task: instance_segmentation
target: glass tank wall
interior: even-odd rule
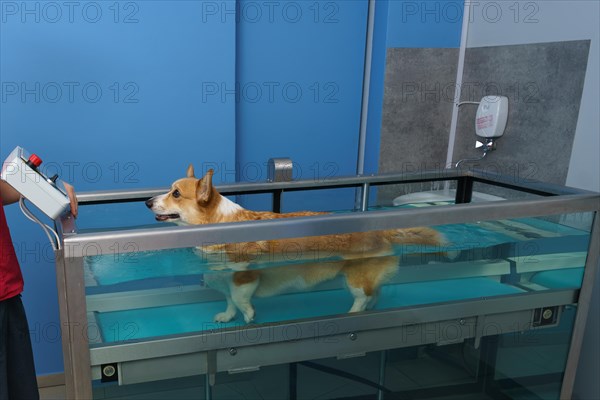
[[[432,228],[444,238],[439,244],[395,243],[378,255],[362,258],[354,252],[343,253],[335,241],[345,237],[325,237],[319,248],[302,249],[302,243],[291,238],[282,243],[280,252],[263,251],[259,243],[251,242],[232,246],[234,252],[218,251],[205,252],[198,248],[173,249],[86,256],[83,262],[87,308],[98,328],[94,342],[103,344],[131,340],[138,340],[231,327],[244,327],[246,323],[239,308],[231,321],[215,322],[215,316],[228,308],[225,297],[232,290],[244,290],[247,285],[234,283],[237,274],[240,279],[255,279],[259,285],[252,300],[256,313],[253,324],[273,323],[341,314],[349,311],[353,304],[353,296],[346,281],[348,269],[364,268],[363,276],[383,266],[386,270],[377,299],[373,299],[372,309],[381,310],[469,299],[479,299],[553,289],[578,289],[581,285],[589,240],[590,226],[574,228],[559,222],[577,218],[591,220],[586,214],[535,218],[525,218],[442,225]],[[328,276],[314,286],[309,286],[315,270],[327,270]],[[261,289],[263,284],[270,287],[281,284],[281,292],[272,294]],[[246,262],[235,262],[236,257],[244,257]],[[370,239],[372,232],[358,235]],[[257,272],[248,275],[240,270]],[[96,253],[91,245],[87,250]],[[135,242],[128,244],[135,249]]]
[[[65,274],[67,297],[82,297],[84,307],[71,313],[85,318],[85,338],[72,347],[87,345],[95,398],[109,397],[114,385],[135,385],[162,380],[167,388],[172,382],[192,376],[207,376],[206,381],[198,380],[198,387],[210,388],[212,380],[228,382],[227,373],[249,371],[276,365],[292,365],[286,390],[303,384],[298,367],[333,375],[345,368],[343,361],[325,361],[327,368],[311,365],[313,360],[371,355],[364,358],[374,362],[380,375],[366,382],[338,373],[336,379],[354,379],[367,393],[401,393],[433,398],[437,389],[450,386],[455,393],[528,393],[532,390],[548,390],[558,399],[575,321],[576,304],[585,274],[595,212],[593,200],[586,194],[571,203],[564,196],[542,197],[540,187],[507,201],[515,187],[490,190],[492,198],[465,203],[475,186],[453,185],[455,200],[442,199],[414,201],[364,207],[365,213],[328,207],[331,213],[299,218],[198,226],[178,226],[157,222],[142,201],[82,204],[76,233],[65,234]],[[421,364],[431,378],[450,366],[457,371],[457,379],[422,381],[408,372]],[[395,385],[392,370],[414,384]],[[360,183],[363,201],[377,196]],[[485,193],[490,182],[476,182],[477,193]],[[81,287],[68,286],[72,279],[81,279]],[[233,201],[235,193],[224,191]],[[550,348],[552,356],[542,354]]]

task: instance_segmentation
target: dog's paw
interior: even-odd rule
[[[235,314],[230,313],[226,312],[222,312],[217,314],[214,316],[214,322],[224,323],[229,322],[235,317]]]
[[[439,244],[442,251],[441,254],[448,259],[452,261],[458,258],[461,254],[461,250],[456,247],[453,243],[447,240],[446,236],[440,233],[440,242]]]
[[[234,271],[244,271],[248,270],[248,266],[251,264],[247,262],[231,262],[227,264],[227,266],[228,268]]]
[[[250,310],[252,311],[245,312],[244,315],[244,319],[247,324],[252,323],[254,320],[255,314],[254,310]]]
[[[461,250],[455,249],[453,250],[447,250],[445,253],[447,258],[452,261],[456,259],[460,256],[461,252]]]

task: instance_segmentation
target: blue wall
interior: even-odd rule
[[[45,162],[46,171],[58,172],[79,191],[104,189],[166,186],[175,178],[183,175],[188,162],[202,163],[209,161],[233,163],[235,155],[235,105],[225,102],[211,102],[206,99],[214,81],[232,87],[235,79],[235,19],[212,19],[201,3],[188,1],[108,2],[89,3],[100,7],[74,8],[72,14],[66,6],[61,9],[44,8],[42,2],[13,2],[1,1],[0,57],[0,156],[3,160],[17,144],[39,154]],[[30,322],[38,375],[63,371],[53,256],[49,243],[39,228],[25,219],[16,206],[9,206],[7,216],[26,280],[24,300]],[[141,212],[137,217],[142,221],[153,222],[151,213]],[[80,223],[91,217],[83,209]],[[62,2],[48,2],[60,6]]]
[[[427,1],[405,1],[389,0],[387,46],[397,48],[452,48],[460,46],[463,8],[463,1],[451,0]]]
[[[274,156],[290,156],[297,162],[296,178],[319,179],[330,176],[355,174],[356,167],[368,0],[264,3],[239,0],[237,10],[234,1],[157,1],[76,3],[73,7],[59,2],[17,2],[1,0],[0,5],[0,158],[4,158],[18,144],[44,158],[47,173],[58,172],[79,191],[164,186],[183,174],[188,163],[195,162],[198,171],[216,168],[216,181],[254,181],[266,179],[265,161]],[[7,215],[26,280],[24,299],[30,322],[38,375],[59,372],[63,370],[52,250],[38,227],[26,220],[14,206],[7,208]],[[377,5],[365,172],[377,172],[386,53],[388,47],[457,47],[461,22],[441,23],[434,18],[414,19],[409,2],[378,0]],[[284,195],[284,209],[311,208],[351,208],[354,192],[348,190],[321,198],[299,194]],[[79,224],[89,226],[108,220],[117,224],[154,222],[147,212],[99,212],[82,209]],[[244,205],[265,207],[267,200],[243,199]]]
[[[388,48],[459,48],[462,25],[463,1],[451,0],[431,1],[377,0],[376,4],[374,37],[367,131],[365,174],[377,173],[378,168],[380,145],[380,134],[385,83],[386,56]]]
[[[367,1],[280,2],[272,20],[265,17],[257,21],[251,18],[251,10],[244,12],[245,8],[257,4],[253,1],[240,0],[242,17],[238,29],[238,79],[241,89],[237,113],[237,158],[240,168],[239,180],[250,181],[256,180],[256,166],[263,166],[262,181],[266,178],[265,162],[272,157],[289,156],[295,163],[294,174],[296,179],[320,179],[337,175],[350,175],[355,173],[359,131],[367,17]],[[353,191],[339,190],[326,197],[294,193],[284,195],[283,210],[352,208],[354,199]],[[268,199],[246,198],[242,199],[246,206],[265,208],[270,205]]]

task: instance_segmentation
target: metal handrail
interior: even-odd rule
[[[108,254],[192,247],[207,244],[248,242],[277,239],[338,234],[420,226],[430,226],[511,218],[532,217],[569,213],[595,211],[600,209],[600,194],[581,194],[575,195],[556,196],[537,199],[511,200],[483,203],[461,204],[411,209],[401,209],[363,213],[349,213],[321,215],[309,217],[189,226],[168,226],[162,227],[75,234],[64,237],[65,257],[82,257],[87,255]]]
[[[275,182],[242,182],[221,184],[216,186],[219,192],[226,195],[270,193],[279,190],[289,191],[312,190],[335,188],[359,187],[364,184],[377,185],[382,185],[398,183],[406,183],[440,181],[459,178],[465,175],[458,170],[443,170],[439,171],[426,171],[415,173],[397,173],[365,176],[352,176],[316,179]],[[127,190],[110,190],[81,193],[76,196],[81,205],[101,203],[105,202],[140,201],[168,191],[168,187]]]
[[[220,184],[216,188],[224,195],[271,193],[278,190],[289,191],[315,190],[322,189],[358,187],[366,184],[374,186],[467,179],[471,179],[493,185],[508,187],[528,192],[535,192],[542,195],[558,195],[567,194],[590,193],[580,189],[566,187],[556,184],[544,183],[512,176],[506,176],[493,172],[482,170],[476,170],[462,171],[458,169],[445,169],[406,173],[394,173],[364,176],[353,176],[281,182],[258,182],[248,183],[244,182]],[[168,191],[168,187],[136,189],[91,191],[77,194],[80,205],[86,205],[116,202],[141,201]]]

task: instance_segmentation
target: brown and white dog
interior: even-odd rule
[[[406,229],[376,231],[264,241],[239,244],[208,246],[200,248],[205,252],[224,252],[234,272],[215,272],[204,275],[206,284],[226,294],[227,310],[214,316],[216,322],[227,322],[233,319],[239,308],[246,322],[252,322],[256,314],[251,302],[253,296],[263,297],[277,294],[288,289],[306,289],[342,274],[355,301],[348,312],[358,312],[374,306],[380,286],[396,273],[399,265],[399,256],[393,255],[392,244],[400,244],[441,246],[445,244],[443,236],[431,228],[412,228]],[[213,170],[209,170],[203,178],[195,179],[193,165],[187,168],[187,176],[174,182],[169,192],[149,199],[146,204],[155,214],[156,220],[175,222],[181,224],[206,224],[312,216],[326,213],[305,211],[289,213],[260,212],[247,210],[220,194],[212,184]],[[306,256],[307,262],[257,270],[246,270],[252,259],[260,252],[271,255],[283,252],[287,248],[293,248],[295,252]],[[332,261],[313,256],[324,252],[337,258]]]

